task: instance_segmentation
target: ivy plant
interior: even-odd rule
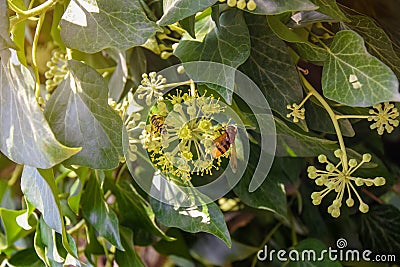
[[[259,253],[267,247],[273,250],[312,250],[319,252],[330,247],[367,250],[386,256],[383,266],[400,260],[400,190],[398,178],[400,173],[398,152],[400,148],[399,113],[400,41],[397,16],[385,16],[382,10],[398,10],[395,1],[368,3],[328,0],[130,0],[0,0],[0,266],[282,266],[348,266],[349,260],[331,258],[326,254],[319,260],[293,258],[282,260],[279,255],[262,258]]]

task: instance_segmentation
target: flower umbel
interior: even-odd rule
[[[214,139],[220,135],[223,128],[222,124],[214,122],[214,115],[223,112],[224,108],[220,106],[219,101],[211,95],[207,97],[196,92],[192,95],[191,93],[185,93],[181,90],[177,90],[174,94],[169,96],[158,102],[155,108],[158,114],[150,116],[153,118],[153,124],[162,125],[163,131],[155,131],[151,121],[144,129],[141,136],[142,143],[148,152],[155,166],[165,173],[167,173],[185,180],[190,180],[193,173],[201,175],[208,174],[212,175],[212,168],[218,170],[222,159],[219,156],[214,163],[215,158],[213,154],[214,143]],[[164,116],[159,116],[160,105],[162,110],[167,109]],[[224,155],[228,157],[229,152]]]
[[[324,197],[332,191],[336,191],[337,195],[334,201],[328,208],[328,212],[335,218],[340,216],[340,209],[342,205],[342,200],[347,190],[347,196],[346,203],[348,207],[352,207],[354,205],[354,201],[352,197],[352,191],[356,196],[360,204],[359,206],[359,210],[364,213],[368,212],[369,208],[367,204],[362,200],[354,185],[359,186],[365,185],[368,186],[380,186],[384,185],[386,181],[383,177],[369,178],[362,178],[353,176],[354,172],[365,163],[370,162],[371,158],[371,154],[364,154],[362,157],[362,161],[358,163],[356,159],[350,159],[348,162],[348,168],[345,169],[343,165],[343,151],[339,149],[334,152],[335,157],[339,158],[339,163],[335,165],[329,161],[325,155],[320,155],[318,159],[320,163],[326,163],[326,170],[319,170],[313,166],[309,166],[307,170],[309,178],[314,179],[316,184],[319,186],[325,186],[326,188],[321,191],[312,193],[311,197],[314,205],[319,205]]]
[[[397,109],[394,105],[387,102],[384,103],[381,103],[373,106],[373,107],[374,108],[369,110],[369,114],[371,114],[372,115],[368,117],[368,121],[375,121],[374,123],[370,125],[371,130],[372,129],[377,129],[379,135],[383,134],[385,130],[389,133],[391,133],[394,129],[395,126],[396,128],[399,124],[399,120],[397,118],[399,117],[399,113]]]
[[[293,122],[296,123],[300,121],[298,120],[304,120],[305,118],[305,108],[301,108],[303,107],[295,103],[291,105],[287,105],[287,109],[293,111],[287,114],[287,118],[293,117]]]
[[[167,80],[161,75],[157,75],[156,72],[152,72],[148,74],[146,74],[146,73],[142,75],[143,80],[142,78],[141,84],[138,88],[137,91],[139,100],[140,99],[146,98],[146,103],[149,107],[151,105],[152,99],[153,97],[157,99],[162,99],[163,93],[161,92],[164,88],[164,86],[163,85],[167,83]]]

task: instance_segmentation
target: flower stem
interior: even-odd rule
[[[11,26],[13,26],[20,22],[25,20],[31,17],[36,17],[34,16],[42,15],[46,13],[48,9],[52,8],[59,0],[49,0],[39,5],[34,8],[27,10],[22,10],[17,7],[13,2],[13,1],[9,0],[8,3],[9,7],[18,15],[12,19],[11,20]]]
[[[337,115],[335,116],[337,120],[340,119],[367,119],[371,116],[367,115]]]
[[[39,99],[40,95],[40,80],[39,71],[37,63],[37,49],[39,38],[40,33],[42,28],[45,16],[45,13],[44,13],[40,15],[36,28],[32,46],[32,63],[34,71],[36,83],[35,94],[37,100]]]
[[[328,113],[332,121],[337,136],[339,143],[341,151],[342,149],[343,157],[343,170],[345,173],[348,169],[348,165],[346,148],[344,142],[343,135],[342,135],[338,121],[336,117],[337,116],[329,105],[323,97],[318,93],[301,73],[299,73],[299,75],[306,89],[318,100]]]

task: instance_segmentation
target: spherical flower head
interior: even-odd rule
[[[145,99],[146,105],[150,106],[152,101],[155,99],[161,100],[163,96],[162,90],[165,89],[163,85],[167,83],[167,80],[161,75],[157,75],[156,72],[152,72],[148,74],[145,74],[147,73],[142,74],[142,81],[137,90],[138,95],[138,99]]]
[[[250,11],[254,11],[257,7],[257,5],[254,0],[250,0],[247,4],[247,9]]]
[[[373,105],[373,109],[368,110],[370,115],[368,118],[368,121],[375,121],[374,123],[370,125],[371,130],[372,129],[377,129],[379,135],[382,135],[386,129],[386,132],[391,133],[394,129],[395,126],[396,128],[399,124],[398,116],[399,118],[399,113],[397,109],[394,105],[387,102],[386,102],[382,104]]]
[[[377,177],[373,179],[369,178],[354,177],[354,172],[365,163],[371,160],[371,154],[364,154],[361,162],[358,163],[356,159],[347,160],[347,158],[344,151],[336,150],[333,154],[339,159],[339,163],[334,164],[329,161],[325,155],[320,155],[318,158],[319,162],[326,164],[325,169],[320,170],[313,166],[308,167],[307,171],[309,178],[314,179],[317,185],[326,187],[321,191],[312,193],[311,197],[314,205],[319,205],[322,199],[331,192],[333,192],[337,194],[336,198],[328,208],[328,212],[332,217],[336,218],[340,216],[340,210],[344,196],[347,194],[346,206],[351,207],[354,205],[354,200],[352,197],[352,192],[354,192],[360,204],[359,208],[361,212],[368,212],[368,205],[363,202],[355,186],[380,186],[385,184],[385,179],[382,177]],[[348,161],[345,164],[344,160]]]
[[[293,117],[293,122],[296,123],[300,121],[298,120],[304,120],[305,118],[305,109],[301,107],[297,104],[293,103],[295,104],[289,105],[287,105],[287,109],[291,110],[293,112],[291,112],[286,115],[287,117],[288,118]]]
[[[184,181],[190,180],[193,173],[201,175],[207,174],[212,175],[211,169],[219,169],[221,162],[220,157],[215,158],[213,151],[215,147],[214,141],[216,137],[221,136],[222,123],[218,123],[214,121],[214,115],[219,113],[224,110],[220,105],[217,100],[210,96],[201,95],[196,92],[184,93],[179,89],[172,94],[168,95],[158,102],[151,114],[164,117],[162,121],[149,120],[141,136],[143,146],[149,154],[151,159],[156,167],[162,170],[165,174],[180,178]],[[169,153],[167,157],[165,153]],[[226,153],[226,157],[230,154]]]

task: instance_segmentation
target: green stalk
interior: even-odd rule
[[[306,89],[318,100],[328,113],[331,119],[339,142],[340,148],[342,150],[343,156],[343,170],[345,173],[348,169],[348,164],[346,148],[344,142],[343,136],[341,132],[337,117],[337,116],[329,105],[325,100],[312,86],[305,78],[300,72],[299,75]]]

